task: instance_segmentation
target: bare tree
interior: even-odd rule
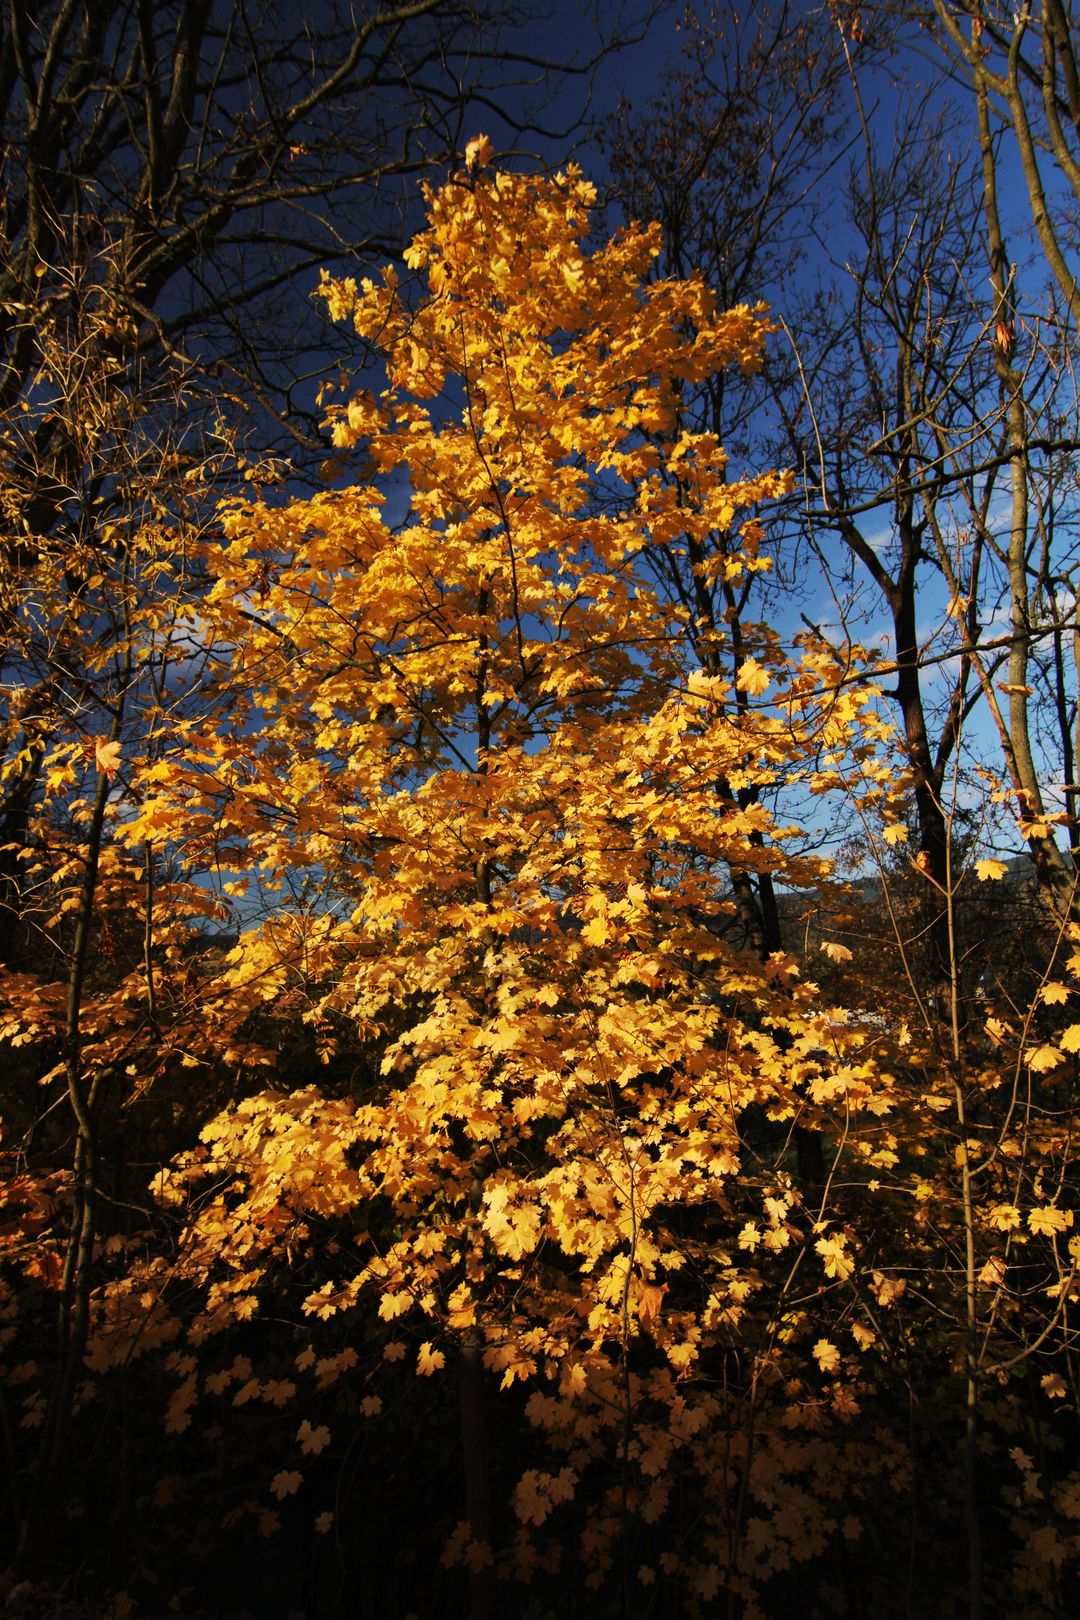
[[[846,69],[829,24],[782,3],[771,13],[760,9],[745,27],[686,16],[681,64],[662,75],[655,99],[643,107],[624,103],[602,132],[610,171],[609,201],[627,215],[661,222],[666,271],[681,277],[699,270],[723,306],[759,302],[766,288],[779,299],[798,274],[816,185],[835,164],[840,144],[833,99]],[[730,577],[694,548],[671,545],[656,547],[649,560],[688,609],[688,635],[700,664],[715,673],[734,672],[755,641],[753,617],[763,589],[761,576]],[[686,431],[715,433],[734,463],[754,460],[767,391],[761,377],[726,374],[681,397],[679,414]],[[731,873],[748,944],[763,956],[781,947],[780,921],[769,874]],[[734,535],[717,533],[710,542],[710,557],[739,542]]]
[[[955,76],[973,92],[988,136],[1007,129],[1019,161],[1033,225],[1046,266],[1056,283],[1073,328],[1080,328],[1080,287],[1068,260],[1075,246],[1075,209],[1080,200],[1080,68],[1072,0],[1024,0],[1019,6],[998,4],[996,0],[932,0],[924,19]]]
[[[305,274],[342,256],[363,259],[392,253],[401,245],[405,182],[457,151],[469,108],[522,136],[552,133],[529,108],[543,107],[538,86],[588,78],[597,61],[547,63],[515,49],[515,12],[484,0],[418,0],[358,6],[330,0],[312,23],[280,0],[172,0],[164,5],[57,0],[40,7],[14,0],[0,26],[0,113],[5,128],[0,178],[5,243],[0,302],[26,302],[40,276],[59,293],[71,261],[95,268],[103,287],[137,325],[142,345],[184,355],[276,413],[297,439],[316,449],[317,417],[296,365],[313,333]],[[15,401],[34,368],[33,339],[10,310],[0,322],[3,369],[0,406]]]

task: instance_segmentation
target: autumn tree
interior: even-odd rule
[[[1002,547],[1010,631],[1004,705],[998,700],[982,664],[978,667],[1025,836],[1047,897],[1060,913],[1073,914],[1076,908],[1076,691],[1064,658],[1075,559],[1064,539],[1072,512],[1069,493],[1080,435],[1073,367],[1080,300],[1063,251],[1072,234],[1071,214],[1077,195],[1077,85],[1072,8],[1055,2],[1007,13],[994,6],[935,4],[925,21],[956,76],[970,91],[968,106],[976,130],[981,177],[980,208],[989,285],[984,317],[999,395],[1001,459],[1008,478],[1008,539]],[[1004,166],[1010,158],[1020,168],[1030,219],[1006,205],[1012,188]],[[1046,791],[1047,779],[1063,779],[1064,810],[1059,810]],[[1021,264],[1017,245],[1031,237],[1038,248],[1033,263]],[[1053,828],[1065,823],[1065,849]]]
[[[793,664],[762,636],[729,680],[687,659],[686,606],[645,568],[649,553],[725,533],[728,577],[762,566],[756,504],[787,487],[775,472],[732,479],[717,437],[681,426],[678,398],[721,366],[758,365],[766,324],[747,306],[722,311],[701,279],[657,277],[658,231],[634,226],[588,248],[593,191],[574,169],[548,180],[487,170],[487,143],[475,143],[466,170],[426,197],[428,225],[406,254],[423,296],[407,299],[397,276],[324,282],[327,307],[384,355],[385,379],[327,397],[338,451],[362,447],[375,481],[300,502],[235,502],[200,617],[218,667],[216,718],[176,722],[171,744],[144,772],[125,840],[165,839],[183,860],[221,873],[231,894],[259,879],[282,887],[278,909],[244,933],[207,1005],[207,1019],[293,999],[313,1025],[362,1034],[375,1072],[348,1090],[263,1091],[220,1115],[162,1187],[188,1214],[179,1272],[206,1292],[172,1407],[176,1427],[227,1381],[200,1374],[198,1346],[249,1318],[292,1254],[327,1277],[302,1299],[312,1329],[356,1311],[366,1358],[350,1362],[378,1405],[381,1365],[409,1354],[420,1378],[457,1373],[464,1446],[461,1522],[446,1555],[469,1566],[475,1614],[495,1612],[493,1575],[526,1577],[548,1555],[544,1527],[576,1503],[589,1585],[675,1576],[705,1604],[720,1590],[747,1601],[778,1556],[799,1562],[824,1544],[820,1505],[808,1536],[778,1511],[763,1543],[748,1518],[778,1476],[797,1494],[815,1474],[856,1481],[839,1434],[816,1453],[783,1440],[780,1361],[828,1393],[807,1396],[807,1423],[825,1436],[845,1418],[844,1359],[822,1318],[779,1330],[802,1264],[841,1284],[853,1271],[848,1228],[802,1195],[785,1156],[794,1125],[810,1119],[857,1181],[892,1163],[890,1086],[857,1030],[779,953],[765,962],[730,943],[726,871],[782,872],[787,885],[817,884],[821,864],[784,851],[791,832],[726,790],[808,774],[824,790],[819,754],[870,761],[889,741],[871,698],[813,637]],[[483,1415],[499,1384],[538,1463],[499,1481],[515,1522],[496,1514]],[[112,1292],[95,1341],[103,1370],[137,1341],[149,1270]],[[705,1518],[673,1566],[679,1476],[694,1480]],[[326,1234],[360,1221],[359,1267],[340,1266]],[[897,800],[880,761],[863,807],[890,821]],[[747,1147],[738,1127],[752,1103],[772,1120],[771,1144]],[[301,1458],[275,1482],[282,1497],[300,1487]]]
[[[851,55],[853,104],[862,128],[862,156],[852,169],[849,216],[862,242],[859,258],[845,264],[852,292],[832,321],[816,305],[794,323],[805,366],[806,398],[787,417],[806,416],[800,437],[814,498],[808,516],[846,541],[859,575],[874,582],[894,621],[900,701],[921,793],[920,819],[925,855],[938,891],[944,893],[942,775],[965,717],[981,708],[996,737],[1016,820],[1049,903],[1066,914],[1074,905],[1075,682],[1066,651],[1074,558],[1069,544],[1072,474],[1078,441],[1071,284],[1063,256],[1073,206],[1075,122],[1068,111],[1073,80],[1070,12],[1056,5],[1012,10],[935,2],[927,7],[834,5],[832,15]],[[882,27],[897,28],[906,49],[932,42],[932,75],[922,93],[934,118],[918,116],[892,131],[874,111],[872,82],[863,83],[855,60],[864,39]],[[955,645],[959,674],[933,719],[924,695],[947,648]],[[953,626],[936,607],[916,613],[917,580],[936,576]],[[890,566],[871,530],[888,513],[897,566]],[[852,419],[850,392],[854,373],[868,423]],[[944,923],[933,929],[938,965],[945,967]],[[1046,786],[1061,781],[1064,804]],[[987,630],[1004,618],[1008,635]]]

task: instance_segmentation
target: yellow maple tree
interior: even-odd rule
[[[197,615],[219,702],[184,721],[146,769],[123,838],[158,841],[269,908],[249,920],[205,1010],[229,1041],[247,1017],[289,1003],[313,1029],[327,1062],[342,1031],[363,1044],[372,1073],[348,1089],[263,1090],[219,1114],[158,1190],[190,1213],[177,1271],[205,1289],[194,1342],[254,1313],[267,1270],[315,1250],[336,1221],[363,1228],[302,1307],[314,1325],[366,1308],[393,1363],[412,1334],[415,1372],[433,1379],[456,1360],[463,1389],[519,1392],[547,1466],[523,1471],[512,1494],[518,1530],[494,1549],[478,1401],[464,1393],[466,1488],[461,1533],[450,1543],[481,1589],[493,1568],[529,1575],[538,1532],[594,1470],[580,1552],[601,1583],[634,1524],[662,1526],[679,1467],[702,1476],[703,1530],[679,1565],[701,1600],[819,1548],[828,1517],[823,1496],[800,1517],[777,1484],[823,1466],[812,1449],[752,1438],[747,1415],[792,1345],[805,1371],[785,1386],[818,1431],[851,1410],[855,1361],[786,1304],[801,1265],[838,1288],[851,1275],[853,1235],[826,1216],[823,1189],[801,1187],[785,1149],[798,1123],[829,1133],[831,1161],[863,1180],[893,1162],[891,1085],[858,1030],[782,955],[763,963],[733,944],[730,872],[769,871],[796,887],[825,877],[762,802],[739,802],[732,787],[829,786],[842,759],[869,760],[885,739],[870,689],[814,637],[793,664],[761,630],[729,680],[693,665],[693,608],[647,567],[651,548],[691,546],[702,579],[763,567],[756,506],[789,486],[782,472],[736,476],[715,436],[681,430],[679,390],[726,366],[755,367],[770,327],[761,309],[720,310],[703,281],[657,275],[658,230],[633,226],[590,246],[593,189],[574,168],[549,178],[486,170],[482,144],[463,171],[426,196],[427,225],[405,256],[418,284],[324,279],[320,294],[383,367],[326,396],[338,455],[363,459],[366,481],[303,500],[233,501]],[[131,1351],[123,1300],[147,1294],[138,1267],[104,1313],[95,1349],[100,1366]],[[755,1468],[773,1508],[767,1536],[747,1541],[744,1478]],[[180,1356],[170,1426],[182,1430],[201,1389],[190,1357]],[[758,1154],[744,1124],[756,1109],[773,1147]],[[889,814],[891,779],[882,767],[867,794]],[[748,1307],[767,1296],[752,1337],[738,1350]],[[290,1399],[249,1376],[243,1398]],[[299,1476],[284,1470],[271,1487],[280,1499]]]

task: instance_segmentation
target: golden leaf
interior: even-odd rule
[[[754,658],[746,658],[741,665],[737,673],[736,684],[738,689],[754,696],[763,694],[771,684],[771,676]]]
[[[826,1373],[832,1373],[838,1371],[840,1364],[840,1353],[837,1347],[827,1339],[822,1338],[817,1341],[813,1347],[813,1355],[822,1371]]]
[[[1073,1224],[1073,1213],[1071,1209],[1062,1210],[1054,1206],[1047,1205],[1034,1208],[1029,1212],[1027,1222],[1029,1229],[1037,1235],[1052,1235],[1067,1229]]]
[[[102,737],[94,738],[94,759],[97,770],[103,775],[113,775],[119,767],[121,756],[121,745],[119,741],[113,741]]]
[[[482,169],[490,163],[493,153],[493,148],[490,138],[486,135],[478,135],[467,142],[465,149],[465,157],[466,167],[471,170]]]

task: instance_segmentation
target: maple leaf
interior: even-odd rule
[[[854,1261],[846,1247],[846,1237],[841,1233],[819,1239],[815,1244],[815,1250],[822,1258],[827,1275],[840,1279],[850,1276],[854,1270]]]
[[[189,1373],[171,1396],[166,1417],[165,1428],[167,1433],[183,1434],[191,1425],[191,1409],[195,1402],[197,1393],[196,1374]]]
[[[873,1272],[871,1287],[879,1305],[885,1308],[892,1306],[899,1300],[906,1290],[907,1283],[904,1278],[886,1276],[878,1272]]]
[[[837,1347],[829,1340],[822,1338],[817,1341],[813,1347],[813,1355],[822,1371],[826,1373],[836,1372],[840,1366],[840,1353]]]
[[[820,949],[835,962],[844,962],[852,960],[852,951],[846,946],[836,941],[823,941]]]
[[[383,1295],[379,1307],[379,1315],[382,1320],[389,1321],[407,1313],[413,1307],[414,1301],[412,1294],[407,1291],[392,1291]]]
[[[297,1471],[284,1470],[278,1472],[271,1482],[271,1492],[280,1501],[297,1492],[303,1481],[303,1475]]]
[[[493,153],[492,143],[487,135],[478,135],[467,142],[465,149],[465,157],[466,167],[471,170],[481,169],[490,163]]]
[[[523,1524],[541,1525],[550,1514],[552,1505],[550,1494],[545,1488],[548,1483],[548,1476],[537,1470],[528,1470],[521,1478],[513,1493],[513,1503],[516,1514]]]
[[[999,880],[1006,876],[1008,869],[1006,863],[996,859],[987,859],[976,861],[975,871],[980,881]]]
[[[462,1560],[465,1548],[470,1538],[471,1528],[468,1521],[459,1521],[448,1538],[440,1557],[441,1564],[446,1568],[451,1568]]]
[[[1031,1231],[1037,1235],[1053,1235],[1069,1228],[1073,1222],[1073,1211],[1068,1209],[1063,1210],[1054,1206],[1047,1205],[1034,1208],[1029,1212],[1027,1223]]]
[[[1025,1053],[1025,1061],[1034,1072],[1047,1072],[1060,1065],[1063,1060],[1061,1051],[1055,1046],[1046,1044]]]
[[[486,1541],[470,1538],[464,1549],[463,1561],[467,1569],[474,1574],[493,1566],[494,1559],[491,1547]]]
[[[445,1354],[440,1350],[433,1348],[429,1340],[421,1345],[418,1353],[417,1364],[417,1373],[422,1376],[430,1376],[435,1372],[445,1367]]]
[[[269,1380],[261,1387],[260,1398],[278,1407],[284,1406],[296,1394],[296,1386],[290,1380]]]
[[[754,658],[747,658],[741,664],[737,674],[736,683],[738,689],[754,696],[763,694],[771,684],[771,676]]]
[[[1050,1005],[1066,1003],[1070,993],[1069,986],[1056,982],[1049,982],[1043,986],[1040,992],[1040,997],[1044,1003]]]
[[[319,1455],[329,1443],[331,1438],[329,1428],[321,1425],[313,1427],[308,1420],[304,1420],[301,1424],[297,1433],[297,1439],[302,1451],[307,1454]]]
[[[119,767],[121,756],[121,745],[119,741],[110,740],[103,737],[93,738],[94,759],[97,770],[103,775],[110,775],[115,773]]]
[[[687,677],[687,690],[689,695],[716,702],[723,702],[730,694],[730,683],[722,678],[699,668],[690,672]]]

